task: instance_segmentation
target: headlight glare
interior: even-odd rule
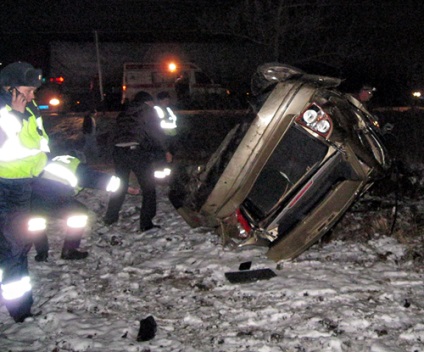
[[[49,102],[50,105],[54,106],[58,106],[60,104],[60,100],[56,98],[52,98]]]

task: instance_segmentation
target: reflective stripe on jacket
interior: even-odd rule
[[[27,178],[39,175],[43,169],[47,161],[47,157],[46,152],[49,152],[48,137],[44,129],[41,117],[34,114],[30,108],[26,107],[26,114],[28,118],[21,118],[11,111],[11,107],[7,106],[0,110],[0,132],[1,136],[0,155],[0,177],[10,179]]]
[[[160,120],[160,125],[166,135],[171,136],[177,135],[176,134],[177,122],[177,118],[176,116],[170,107],[166,107],[165,109],[161,107],[156,105],[154,108]]]
[[[43,173],[40,176],[41,178],[48,179],[59,182],[73,189],[77,194],[81,189],[86,187],[95,189],[104,190],[108,192],[115,192],[120,186],[120,179],[116,176],[107,174],[90,168],[87,164],[81,163],[79,159],[75,157],[67,155],[59,156],[52,159],[46,166]]]
[[[72,156],[66,155],[58,156],[52,159],[45,167],[41,177],[49,179],[60,182],[75,189],[77,191],[79,191],[77,187],[79,183],[77,176],[77,169],[80,164],[80,160]]]

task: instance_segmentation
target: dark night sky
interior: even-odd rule
[[[98,31],[100,41],[126,41],[130,40],[151,41],[165,40],[169,41],[190,40],[200,40],[193,20],[203,9],[207,9],[208,2],[200,0],[193,1],[147,0],[136,0],[130,1],[118,0],[96,1],[19,1],[3,0],[0,4],[0,11],[3,15],[0,24],[1,35],[0,48],[0,59],[4,62],[14,61],[18,59],[30,61],[35,64],[42,67],[48,42],[52,40],[89,41],[94,41],[94,30]]]
[[[47,63],[48,42],[52,40],[77,40],[94,41],[94,30],[98,31],[100,41],[140,41],[144,42],[167,41],[203,41],[212,39],[200,31],[196,19],[204,12],[228,11],[230,6],[242,2],[234,0],[158,0],[52,1],[3,0],[0,4],[0,12],[3,16],[0,22],[0,59],[3,64],[20,59],[28,61],[39,67],[45,68]],[[361,63],[368,66],[368,70],[378,75],[375,71],[382,70],[382,75],[388,75],[387,70],[403,72],[405,64],[409,65],[413,62],[420,66],[424,58],[423,49],[424,35],[421,15],[424,11],[424,5],[421,1],[403,0],[378,1],[362,0],[343,1],[329,0],[316,0],[328,5],[332,3],[339,7],[328,28],[335,33],[343,33],[347,16],[354,16],[356,25],[355,29],[356,41],[367,42],[369,53],[367,60]]]

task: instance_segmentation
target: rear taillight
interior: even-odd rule
[[[297,117],[296,122],[318,134],[326,138],[328,138],[331,133],[333,126],[332,120],[328,114],[320,107],[314,103],[304,110],[304,112]]]
[[[236,213],[237,220],[240,226],[239,231],[240,229],[240,237],[247,237],[247,234],[251,231],[251,227],[250,225],[241,212],[239,208],[238,210],[237,208]]]

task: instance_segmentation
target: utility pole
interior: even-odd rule
[[[94,30],[95,36],[96,53],[97,59],[97,66],[99,82],[99,86],[100,100],[102,108],[103,112],[105,108],[104,103],[104,94],[103,89],[102,74],[100,57],[99,44],[98,38],[98,34],[97,29],[95,32]]]

